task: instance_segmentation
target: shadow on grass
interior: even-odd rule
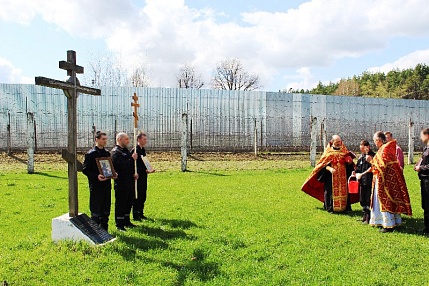
[[[357,207],[352,207],[352,211],[338,212],[330,213],[325,210],[323,206],[321,207],[317,207],[316,209],[320,211],[327,213],[325,214],[339,215],[343,216],[358,217],[362,217],[362,209],[356,206]]]
[[[137,250],[146,251],[153,249],[166,249],[170,247],[168,241],[179,239],[195,240],[196,236],[188,235],[183,229],[187,229],[198,226],[194,223],[188,220],[170,219],[162,219],[160,220],[150,220],[153,222],[159,222],[163,225],[167,225],[174,229],[165,229],[161,226],[156,226],[140,225],[127,232],[121,232],[117,233],[118,239],[124,243],[126,247],[115,247],[115,250],[127,260],[134,260],[136,256]],[[132,235],[137,233],[138,233],[137,237]]]
[[[415,218],[402,215],[402,220],[403,224],[395,229],[395,232],[415,235],[426,236],[428,236],[422,232],[422,231],[424,227],[424,219],[422,218]],[[358,217],[362,216],[362,211],[357,209],[352,211],[343,213],[338,213],[338,215],[341,215],[353,217]],[[326,212],[323,208],[324,207],[318,207],[317,209],[321,211]]]
[[[138,231],[143,233],[148,236],[153,237],[155,237],[164,240],[185,239],[195,239],[190,236],[189,236],[182,230],[175,229],[173,230],[165,230],[160,227],[156,227],[144,226],[143,227],[137,230]]]
[[[402,219],[403,223],[400,227],[396,228],[395,232],[402,233],[417,235],[425,236],[426,235],[422,233],[422,231],[424,227],[424,219],[422,218],[416,218],[404,216],[402,216]]]
[[[160,263],[165,267],[175,269],[177,272],[177,280],[175,285],[185,285],[187,279],[189,278],[198,280],[202,282],[207,282],[213,279],[221,273],[218,263],[206,261],[207,254],[204,250],[200,249],[195,249],[193,252],[192,258],[188,261],[184,263],[177,263],[166,261]]]
[[[191,154],[188,154],[188,157],[196,161],[200,161],[201,162],[206,161],[202,158],[200,158],[195,156]]]
[[[197,171],[187,170],[186,172],[190,173],[203,174],[203,175],[218,176],[223,177],[230,176],[230,175],[218,173],[211,172],[201,171]]]
[[[118,239],[126,244],[126,247],[122,247],[118,246],[114,247],[115,251],[124,257],[125,260],[131,261],[135,260],[137,250],[146,251],[153,249],[166,249],[170,246],[166,242],[159,240],[149,240],[139,237],[139,238],[127,236],[127,233],[120,233],[116,235]]]
[[[193,222],[188,220],[172,219],[159,219],[161,220],[156,220],[158,221],[163,225],[167,225],[171,227],[172,228],[189,229],[194,227],[198,227],[198,225]]]
[[[59,176],[46,173],[42,172],[36,172],[33,174],[38,175],[52,178],[67,179],[67,177],[63,176]]]
[[[8,155],[8,156],[17,161],[21,163],[26,164],[28,163],[27,160],[23,159],[20,158],[12,154]]]

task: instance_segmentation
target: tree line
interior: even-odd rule
[[[261,88],[259,75],[253,74],[247,71],[241,60],[236,58],[227,58],[220,61],[213,70],[212,78],[208,84],[203,80],[202,74],[198,72],[194,66],[189,64],[185,63],[176,71],[176,86],[180,88],[187,88],[200,89],[207,86],[214,89],[227,90],[242,90],[247,91]],[[151,82],[150,71],[147,63],[143,59],[135,62],[133,67],[125,67],[122,61],[113,55],[108,54],[106,55],[92,55],[88,64],[89,71],[85,75],[85,84],[96,87],[107,86],[123,86],[146,87],[150,86]]]
[[[416,99],[423,100],[429,100],[429,67],[425,64],[417,64],[414,68],[402,69],[396,69],[386,73],[382,72],[365,72],[359,75],[343,79],[337,82],[330,82],[324,85],[320,80],[316,87],[310,90],[289,90],[289,92],[317,94],[334,95],[357,96],[391,98]]]

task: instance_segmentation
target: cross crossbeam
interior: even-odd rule
[[[57,80],[43,77],[36,77],[35,80],[36,85],[39,85],[54,88],[66,90],[71,89],[69,90],[76,88],[76,91],[79,93],[89,94],[92,95],[97,96],[101,95],[101,90],[99,89],[92,88],[78,85],[75,87],[75,85],[71,83]]]

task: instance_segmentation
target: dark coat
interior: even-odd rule
[[[371,163],[367,162],[366,158],[366,154],[361,154],[357,162],[356,169],[356,173],[362,173],[366,171],[370,168],[371,168]],[[359,182],[363,186],[371,186],[372,184],[373,178],[373,174],[374,173],[370,172],[364,175],[363,175]],[[371,157],[375,157],[375,154],[371,149],[368,153]]]
[[[83,164],[83,172],[88,178],[89,185],[90,189],[105,190],[103,189],[110,190],[111,188],[111,180],[107,180],[102,182],[98,180],[98,175],[100,174],[99,170],[97,166],[96,158],[110,157],[110,153],[104,148],[101,149],[96,146],[94,146],[89,152],[85,154],[85,158]]]
[[[134,172],[135,174],[134,165],[134,160],[131,156],[131,152],[127,148],[123,148],[117,145],[112,149],[112,159],[115,170],[119,177],[115,181],[115,186],[129,184],[134,182]]]
[[[421,179],[429,179],[429,146],[426,146],[423,151],[423,154],[421,159],[419,177]]]

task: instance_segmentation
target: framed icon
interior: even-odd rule
[[[114,167],[113,164],[111,157],[102,157],[100,158],[96,158],[97,166],[100,173],[102,175],[106,178],[113,178],[115,173]]]
[[[153,169],[147,157],[142,155],[141,156],[142,160],[146,167],[147,171],[152,172],[153,170]]]

